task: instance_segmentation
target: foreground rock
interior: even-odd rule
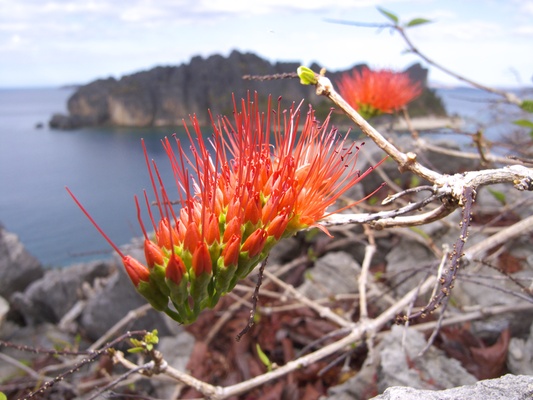
[[[45,273],[42,279],[36,280],[23,292],[16,293],[12,297],[12,303],[13,309],[19,312],[27,325],[34,325],[45,322],[58,323],[63,316],[80,300],[84,299],[84,285],[93,286],[95,279],[108,276],[111,272],[111,266],[103,261],[84,264],[79,264],[63,269],[50,270]]]
[[[466,399],[473,400],[520,400],[531,399],[533,396],[533,376],[524,376],[506,375],[498,379],[480,381],[473,385],[438,391],[422,390],[406,387],[394,387],[388,388],[382,395],[372,398],[375,400],[460,400]]]
[[[42,277],[44,273],[41,263],[34,257],[28,253],[16,235],[5,230],[0,223],[0,296],[8,300],[13,293],[23,291],[34,281]]]

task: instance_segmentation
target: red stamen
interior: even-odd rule
[[[91,216],[81,203],[74,195],[70,190],[68,187],[65,187],[67,191],[81,210],[86,216],[93,225],[102,236],[110,245],[123,260],[124,260],[125,256],[124,255],[120,250],[114,243],[105,233]]]

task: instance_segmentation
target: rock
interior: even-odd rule
[[[530,335],[526,339],[514,338],[510,339],[509,348],[507,359],[507,365],[510,372],[519,375],[533,375],[533,323],[530,330]]]
[[[457,360],[446,357],[445,353],[434,347],[430,347],[423,357],[417,357],[419,352],[426,346],[426,340],[423,334],[412,329],[408,330],[405,335],[405,343],[402,343],[405,328],[401,326],[393,326],[390,333],[383,340],[380,344],[380,352],[381,362],[378,374],[378,391],[382,392],[392,386],[407,386],[422,389],[433,389],[450,388],[455,386],[475,383],[477,379],[465,370]]]
[[[123,267],[119,266],[116,273],[109,279],[107,283],[96,295],[89,299],[83,312],[80,319],[81,329],[89,339],[96,340],[99,338],[132,310],[147,304],[146,300],[139,294],[135,290],[129,278],[126,274]],[[137,319],[125,328],[129,330],[144,329],[150,331],[157,329],[160,337],[172,334],[172,332],[167,325],[166,316],[152,309],[150,309],[145,315]],[[177,321],[174,324],[178,325]]]
[[[118,80],[112,78],[98,80],[80,87],[68,101],[68,115],[55,115],[50,122],[50,126],[60,129],[72,129],[82,126],[108,125],[141,127],[150,126],[182,126],[182,120],[195,113],[201,125],[210,124],[209,109],[215,117],[219,114],[231,115],[232,108],[231,93],[238,99],[256,91],[260,94],[259,103],[265,103],[269,94],[285,99],[284,107],[293,102],[300,102],[303,98],[310,99],[315,108],[320,109],[321,119],[330,111],[331,103],[325,98],[314,96],[314,87],[299,84],[299,79],[283,79],[263,81],[241,79],[245,75],[267,75],[296,72],[300,64],[296,62],[272,63],[253,54],[234,51],[227,57],[213,55],[207,58],[193,57],[188,64],[176,66],[159,67],[125,76]],[[407,70],[411,77],[425,86],[427,78],[427,69],[422,68],[420,64],[415,64]],[[328,77],[334,81],[345,71],[329,73]],[[319,71],[319,65],[311,65],[312,70]],[[362,64],[353,68],[363,68]]]
[[[376,380],[378,365],[378,361],[375,357],[372,361],[369,356],[367,357],[360,371],[341,385],[330,387],[327,392],[327,397],[321,400],[366,400],[378,394],[377,389],[377,384]]]
[[[5,318],[5,317],[9,311],[9,304],[7,301],[7,300],[0,296],[0,325],[1,327],[3,322]]]
[[[28,253],[16,235],[7,231],[0,225],[0,295],[8,300],[13,293],[23,291],[34,281],[42,277],[44,272],[41,263],[34,257]]]
[[[82,286],[85,282],[92,284],[95,279],[99,277],[105,277],[109,275],[112,268],[109,263],[101,262],[92,262],[90,263],[78,264],[67,268],[50,270],[46,272],[42,278],[34,282],[22,293],[17,293],[12,296],[12,305],[13,309],[20,313],[28,325],[33,325],[45,322],[57,323],[74,305],[81,297]]]
[[[533,376],[517,376],[509,374],[497,379],[479,381],[474,385],[464,386],[451,389],[437,391],[429,390],[422,390],[406,387],[396,387],[388,388],[383,394],[373,398],[373,400],[459,400],[467,399],[472,400],[523,400],[532,398],[533,394]]]
[[[49,122],[49,127],[55,129],[66,130],[70,130],[79,128],[85,125],[83,119],[77,116],[70,116],[58,113],[54,114]]]
[[[194,346],[195,341],[194,336],[183,330],[180,333],[173,337],[165,337],[161,338],[157,346],[157,350],[161,352],[164,358],[167,362],[169,366],[181,372],[186,372],[186,368]],[[166,399],[171,399],[176,389],[176,382],[158,382],[155,386],[156,396],[157,398]]]
[[[56,325],[46,323],[36,326],[19,327],[13,324],[8,331],[4,329],[0,333],[0,339],[13,344],[27,346],[39,349],[66,349],[87,348],[89,344],[82,340],[78,336],[67,334],[58,329]],[[47,362],[51,364],[68,360],[68,356],[60,356],[53,362],[54,356],[42,354],[38,352],[24,351],[6,346],[2,348],[2,353],[18,361],[27,368],[42,368]],[[13,385],[9,385],[8,381],[12,383],[24,376],[33,380],[18,365],[2,360],[0,364],[0,384],[10,399],[15,398],[15,393],[22,397],[21,392],[14,392]],[[80,374],[70,374],[68,378],[75,383],[60,383],[55,385],[40,398],[52,399],[68,399],[83,398],[76,388]],[[57,370],[41,375],[43,380],[36,382],[38,387],[47,380],[58,375]],[[58,392],[54,393],[54,388],[60,388]],[[13,392],[13,398],[8,394]]]
[[[387,277],[390,284],[394,289],[395,293],[399,296],[403,296],[419,284],[428,273],[426,268],[428,265],[427,260],[434,260],[433,256],[427,247],[414,241],[405,238],[401,238],[386,256],[387,266]],[[436,273],[438,265],[435,262],[435,268],[434,273]]]
[[[341,385],[329,389],[327,399],[334,400],[343,399],[365,400],[378,393],[383,393],[388,387],[400,385],[421,389],[436,389],[453,387],[457,385],[472,384],[476,382],[476,378],[467,372],[457,360],[448,358],[442,351],[434,347],[430,347],[422,357],[417,357],[418,353],[426,346],[426,340],[423,334],[413,329],[409,329],[405,335],[405,343],[403,343],[404,331],[404,326],[393,326],[391,330],[374,349],[373,359],[367,358],[360,371],[354,376]]]
[[[357,290],[357,279],[361,269],[360,265],[352,258],[350,254],[343,252],[330,252],[316,261],[314,266],[309,272],[310,277],[307,277],[305,281],[297,290],[311,299],[316,299],[329,296],[333,294],[348,293],[355,293]]]

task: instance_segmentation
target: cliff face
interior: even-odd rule
[[[123,77],[119,80],[112,78],[92,82],[79,88],[68,101],[69,115],[54,115],[50,123],[51,127],[62,129],[71,129],[83,126],[107,125],[144,127],[151,126],[180,126],[182,119],[196,113],[201,125],[209,122],[207,110],[210,109],[214,115],[232,113],[231,93],[235,94],[236,98],[244,97],[248,91],[252,92],[256,91],[265,97],[260,100],[265,101],[267,95],[282,96],[285,100],[300,102],[303,98],[310,99],[316,104],[325,101],[314,96],[314,88],[301,85],[298,79],[273,80],[264,82],[243,80],[242,75],[269,75],[296,71],[300,63],[271,63],[253,54],[234,51],[226,58],[219,55],[214,55],[207,58],[195,57],[187,64],[176,66],[158,67]],[[428,71],[416,64],[408,70],[412,77],[425,83]],[[333,80],[341,72],[328,74]],[[319,70],[316,64],[312,69]]]

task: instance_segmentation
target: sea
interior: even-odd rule
[[[186,138],[183,128],[86,128],[70,131],[52,130],[47,125],[53,113],[66,113],[67,100],[75,90],[71,88],[26,88],[22,89],[0,89],[0,223],[8,231],[16,234],[27,250],[47,267],[54,268],[111,257],[112,251],[108,244],[90,223],[66,191],[66,186],[71,190],[113,242],[119,245],[129,243],[132,238],[141,236],[133,195],[143,198],[143,190],[152,191],[141,144],[143,138],[150,156],[157,164],[167,187],[172,188],[173,179],[166,154],[161,145],[162,139],[175,133],[180,137]],[[467,88],[444,88],[437,89],[450,115],[458,115],[464,119],[466,129],[473,132],[481,126],[487,129],[487,135],[497,138],[512,126],[507,120],[504,125],[491,123],[500,112],[494,108],[496,98],[478,90]],[[441,131],[443,135],[451,136],[451,132]]]

